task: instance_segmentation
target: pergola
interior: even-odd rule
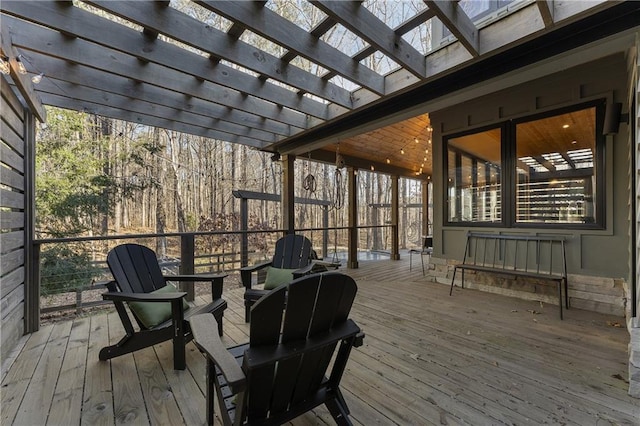
[[[376,2],[338,1],[291,2],[288,19],[269,2],[195,1],[199,13],[181,11],[183,2],[155,1],[3,1],[2,6],[2,53],[10,59],[12,80],[41,121],[45,120],[42,104],[66,108],[246,145],[271,152],[308,156],[320,160],[334,162],[337,142],[348,165],[413,177],[424,162],[422,149],[399,154],[409,141],[427,142],[430,137],[428,116],[411,110],[415,105],[430,103],[436,109],[456,102],[455,93],[572,49],[638,25],[638,3],[634,2],[488,1],[484,10],[474,10],[473,2],[441,1],[414,1],[402,12],[389,10],[385,17],[375,10]],[[352,53],[339,46],[328,34],[333,30],[352,38]],[[33,85],[27,75],[17,73],[18,57],[31,75],[43,74],[40,84]],[[431,153],[427,153],[422,178],[431,175]],[[373,60],[390,64],[377,70],[368,65]]]

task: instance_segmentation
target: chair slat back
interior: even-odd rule
[[[107,263],[113,276],[121,291],[128,293],[148,293],[158,289],[166,285],[155,252],[149,248],[138,244],[124,244],[116,247],[109,252],[107,258]]]
[[[307,266],[311,261],[312,244],[310,240],[301,235],[290,234],[280,239],[276,242],[275,252],[272,261],[272,266],[279,268],[290,269],[297,269]]]
[[[351,277],[336,272],[306,276],[293,281],[287,288],[283,287],[273,291],[253,306],[250,336],[250,348],[254,349],[264,346],[272,346],[277,352],[277,346],[308,340],[321,333],[330,331],[333,327],[346,322],[357,291],[356,283]],[[263,419],[267,416],[272,417],[291,409],[316,394],[323,382],[338,341],[252,370],[248,374],[248,390],[247,415],[250,420]]]

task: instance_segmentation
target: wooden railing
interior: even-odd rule
[[[282,229],[275,230],[243,231],[220,231],[153,234],[149,233],[67,238],[50,238],[33,240],[33,262],[30,266],[33,280],[30,284],[36,287],[31,294],[41,295],[41,255],[43,246],[50,244],[73,244],[105,242],[104,246],[99,249],[96,256],[99,260],[92,264],[105,273],[84,284],[64,290],[65,293],[76,293],[73,303],[66,302],[56,306],[41,307],[40,300],[31,302],[33,309],[37,311],[38,321],[41,313],[50,313],[63,310],[73,310],[77,312],[100,305],[102,301],[86,300],[86,292],[104,288],[102,281],[111,279],[105,262],[107,250],[126,240],[155,240],[159,238],[179,238],[178,250],[174,250],[171,260],[161,259],[162,266],[173,266],[178,268],[176,272],[180,274],[190,274],[206,272],[227,272],[232,273],[249,264],[251,257],[261,256],[265,258],[269,254],[250,246],[248,236],[259,234],[273,234],[273,242],[286,232]],[[353,229],[349,227],[337,227],[333,228],[306,228],[296,229],[295,232],[305,235],[311,239],[315,247],[321,248],[320,256],[327,256],[331,248],[335,250],[347,249],[347,236],[343,235],[339,239],[336,233],[345,233]],[[224,252],[196,254],[196,238],[208,236],[236,236],[241,248]],[[393,225],[383,225],[379,226],[359,226],[355,228],[356,232],[376,230],[387,228],[393,229]],[[193,283],[182,283],[180,288],[188,293],[187,299],[193,300],[195,296]],[[330,249],[328,241],[332,236],[335,241]],[[321,242],[314,241],[318,235],[322,238]]]

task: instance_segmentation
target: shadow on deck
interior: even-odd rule
[[[366,333],[365,345],[353,351],[342,384],[354,424],[385,424],[577,424],[581,425],[638,424],[640,403],[627,395],[628,335],[621,319],[575,309],[568,310],[564,322],[558,319],[557,307],[470,290],[456,290],[450,298],[448,286],[427,282],[418,267],[409,272],[409,261],[405,255],[401,261],[361,261],[359,270],[342,269],[354,277],[360,288],[351,315]],[[201,424],[205,423],[204,360],[191,342],[187,350],[187,371],[173,371],[170,341],[108,362],[98,362],[98,350],[123,335],[116,313],[102,313],[44,326],[38,332],[24,338],[20,350],[2,382],[1,424],[27,425],[116,424]],[[248,329],[243,320],[242,291],[234,280],[228,280],[224,296],[230,305],[225,314],[225,345],[245,341]],[[325,408],[320,408],[293,421],[295,425],[334,424]]]

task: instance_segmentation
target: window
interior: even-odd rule
[[[516,124],[515,133],[517,166],[516,203],[516,223],[594,223],[596,219],[596,208],[594,198],[597,194],[595,158],[596,154],[596,107],[581,110]]]
[[[598,123],[602,123],[603,101],[534,117],[505,123],[501,127],[477,130],[472,133],[451,136],[445,139],[448,188],[446,195],[446,218],[448,223],[487,224],[510,226],[541,226],[602,227],[604,223],[604,136]]]
[[[448,139],[448,216],[450,222],[486,222],[493,223],[502,221],[500,198],[501,188],[500,182],[501,176],[501,138],[502,132],[500,128],[496,128]]]

